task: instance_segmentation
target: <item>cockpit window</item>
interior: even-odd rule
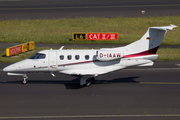
[[[37,53],[33,55],[28,59],[43,59],[47,56],[46,55],[41,53]]]

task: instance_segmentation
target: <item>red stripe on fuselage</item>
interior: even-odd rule
[[[138,57],[148,55],[156,54],[157,50],[158,50],[159,46],[155,48],[154,48],[150,50],[149,50],[139,53],[134,54],[126,55],[123,57],[125,58]],[[77,64],[81,64],[85,63],[96,62],[100,60],[90,60],[92,61],[87,61],[72,63],[62,64],[58,65],[58,67],[61,66],[73,65]]]
[[[61,66],[71,65],[80,64],[87,63],[100,61],[98,60],[92,60],[90,61],[86,61],[73,63],[64,64],[58,65],[58,67]]]
[[[138,57],[148,55],[156,54],[157,50],[158,50],[159,46],[158,46],[154,48],[153,49],[142,52],[134,54],[126,55],[123,57],[125,58]]]

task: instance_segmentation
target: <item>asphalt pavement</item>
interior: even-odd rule
[[[87,17],[115,17],[119,16],[130,17],[159,16],[166,16],[164,15],[173,16],[180,15],[180,1],[178,0],[158,0],[151,2],[153,1],[145,0],[92,0],[41,0],[0,0],[0,19],[2,20],[17,19],[49,19],[66,18]],[[140,13],[143,9],[145,12],[145,14]]]
[[[154,119],[158,119],[162,120],[167,119],[174,119],[178,120],[180,116],[180,94],[179,96],[180,88],[180,65],[179,67],[180,61],[172,61],[168,62],[158,62],[152,67],[146,68],[142,67],[134,68],[130,68],[97,77],[95,82],[89,87],[84,87],[79,85],[79,78],[60,74],[56,74],[55,78],[48,74],[28,74],[28,85],[22,85],[22,77],[16,76],[7,76],[2,70],[2,68],[11,63],[1,63],[0,80],[0,89],[1,87],[0,96],[1,96],[0,103],[0,120],[5,118],[10,119],[40,119],[44,118],[51,119],[117,119],[145,119],[149,120]]]

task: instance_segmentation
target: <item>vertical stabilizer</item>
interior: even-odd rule
[[[150,27],[140,40],[139,40],[124,47],[126,51],[125,53],[128,54],[133,54],[145,52],[149,51],[153,53],[154,55],[158,49],[158,48],[160,45],[165,35],[168,30],[172,30],[174,28],[178,26],[176,26],[171,24],[170,26],[154,27]]]

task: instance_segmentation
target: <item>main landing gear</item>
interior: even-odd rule
[[[88,87],[89,86],[93,83],[95,79],[94,78],[93,76],[82,76],[80,79],[80,85],[84,85]]]
[[[93,76],[92,78],[88,78],[86,81],[86,86],[89,87],[94,81],[95,80]]]
[[[27,77],[28,79],[27,75],[24,75],[23,78],[23,83],[24,85],[27,84]]]

